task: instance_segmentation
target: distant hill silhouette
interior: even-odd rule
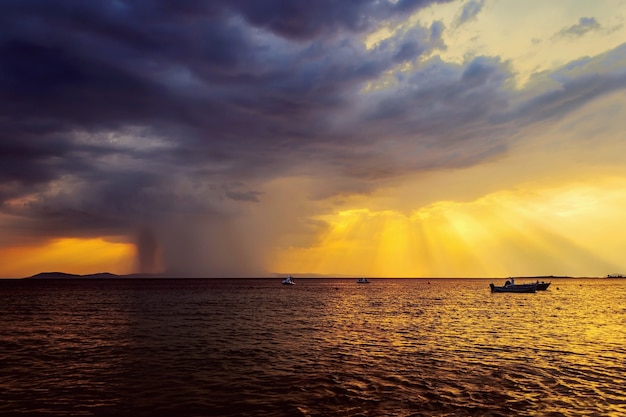
[[[61,272],[42,272],[25,279],[65,279],[88,278],[116,278],[121,276],[106,272],[90,274],[83,275],[73,274]]]
[[[162,274],[139,273],[135,273],[124,275],[118,275],[107,272],[103,272],[83,275],[60,272],[42,272],[29,277],[25,277],[24,279],[113,279],[136,278],[166,278],[166,276]]]
[[[116,278],[121,276],[107,272],[103,272],[101,273],[89,274],[85,275],[81,275],[81,277],[86,278]]]

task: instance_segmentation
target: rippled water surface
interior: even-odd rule
[[[626,416],[626,279],[554,279],[548,291],[531,294],[490,294],[487,280],[374,280],[368,285],[357,285],[353,279],[299,279],[296,286],[281,286],[281,279],[233,280],[0,280],[0,415],[156,416],[498,416],[521,415],[570,416]]]

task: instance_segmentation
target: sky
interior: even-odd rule
[[[515,0],[317,0],[178,0],[7,0],[0,3],[0,277],[24,277],[48,270],[75,273],[158,273],[175,277],[257,277],[291,274],[295,276],[438,277],[495,277],[544,275],[599,276],[626,271],[626,0],[565,0],[520,2]]]

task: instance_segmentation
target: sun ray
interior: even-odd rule
[[[572,270],[593,276],[600,276],[607,270],[620,270],[617,252],[610,255],[598,250],[598,243],[604,239],[617,246],[620,238],[606,228],[598,229],[599,220],[606,224],[607,219],[620,223],[625,215],[615,208],[624,203],[622,190],[624,180],[609,178],[592,186],[582,183],[575,183],[557,188],[524,188],[496,192],[468,202],[440,201],[407,213],[390,210],[348,209],[320,218],[327,226],[319,236],[316,244],[309,248],[292,248],[281,254],[280,269],[287,271],[297,270],[319,274],[337,274],[390,277],[479,277],[521,275],[568,275]]]

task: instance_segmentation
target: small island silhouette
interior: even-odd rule
[[[143,278],[161,278],[166,277],[163,274],[135,273],[123,275],[119,275],[107,272],[102,272],[90,274],[84,274],[84,275],[61,272],[42,272],[23,279],[98,279]]]

